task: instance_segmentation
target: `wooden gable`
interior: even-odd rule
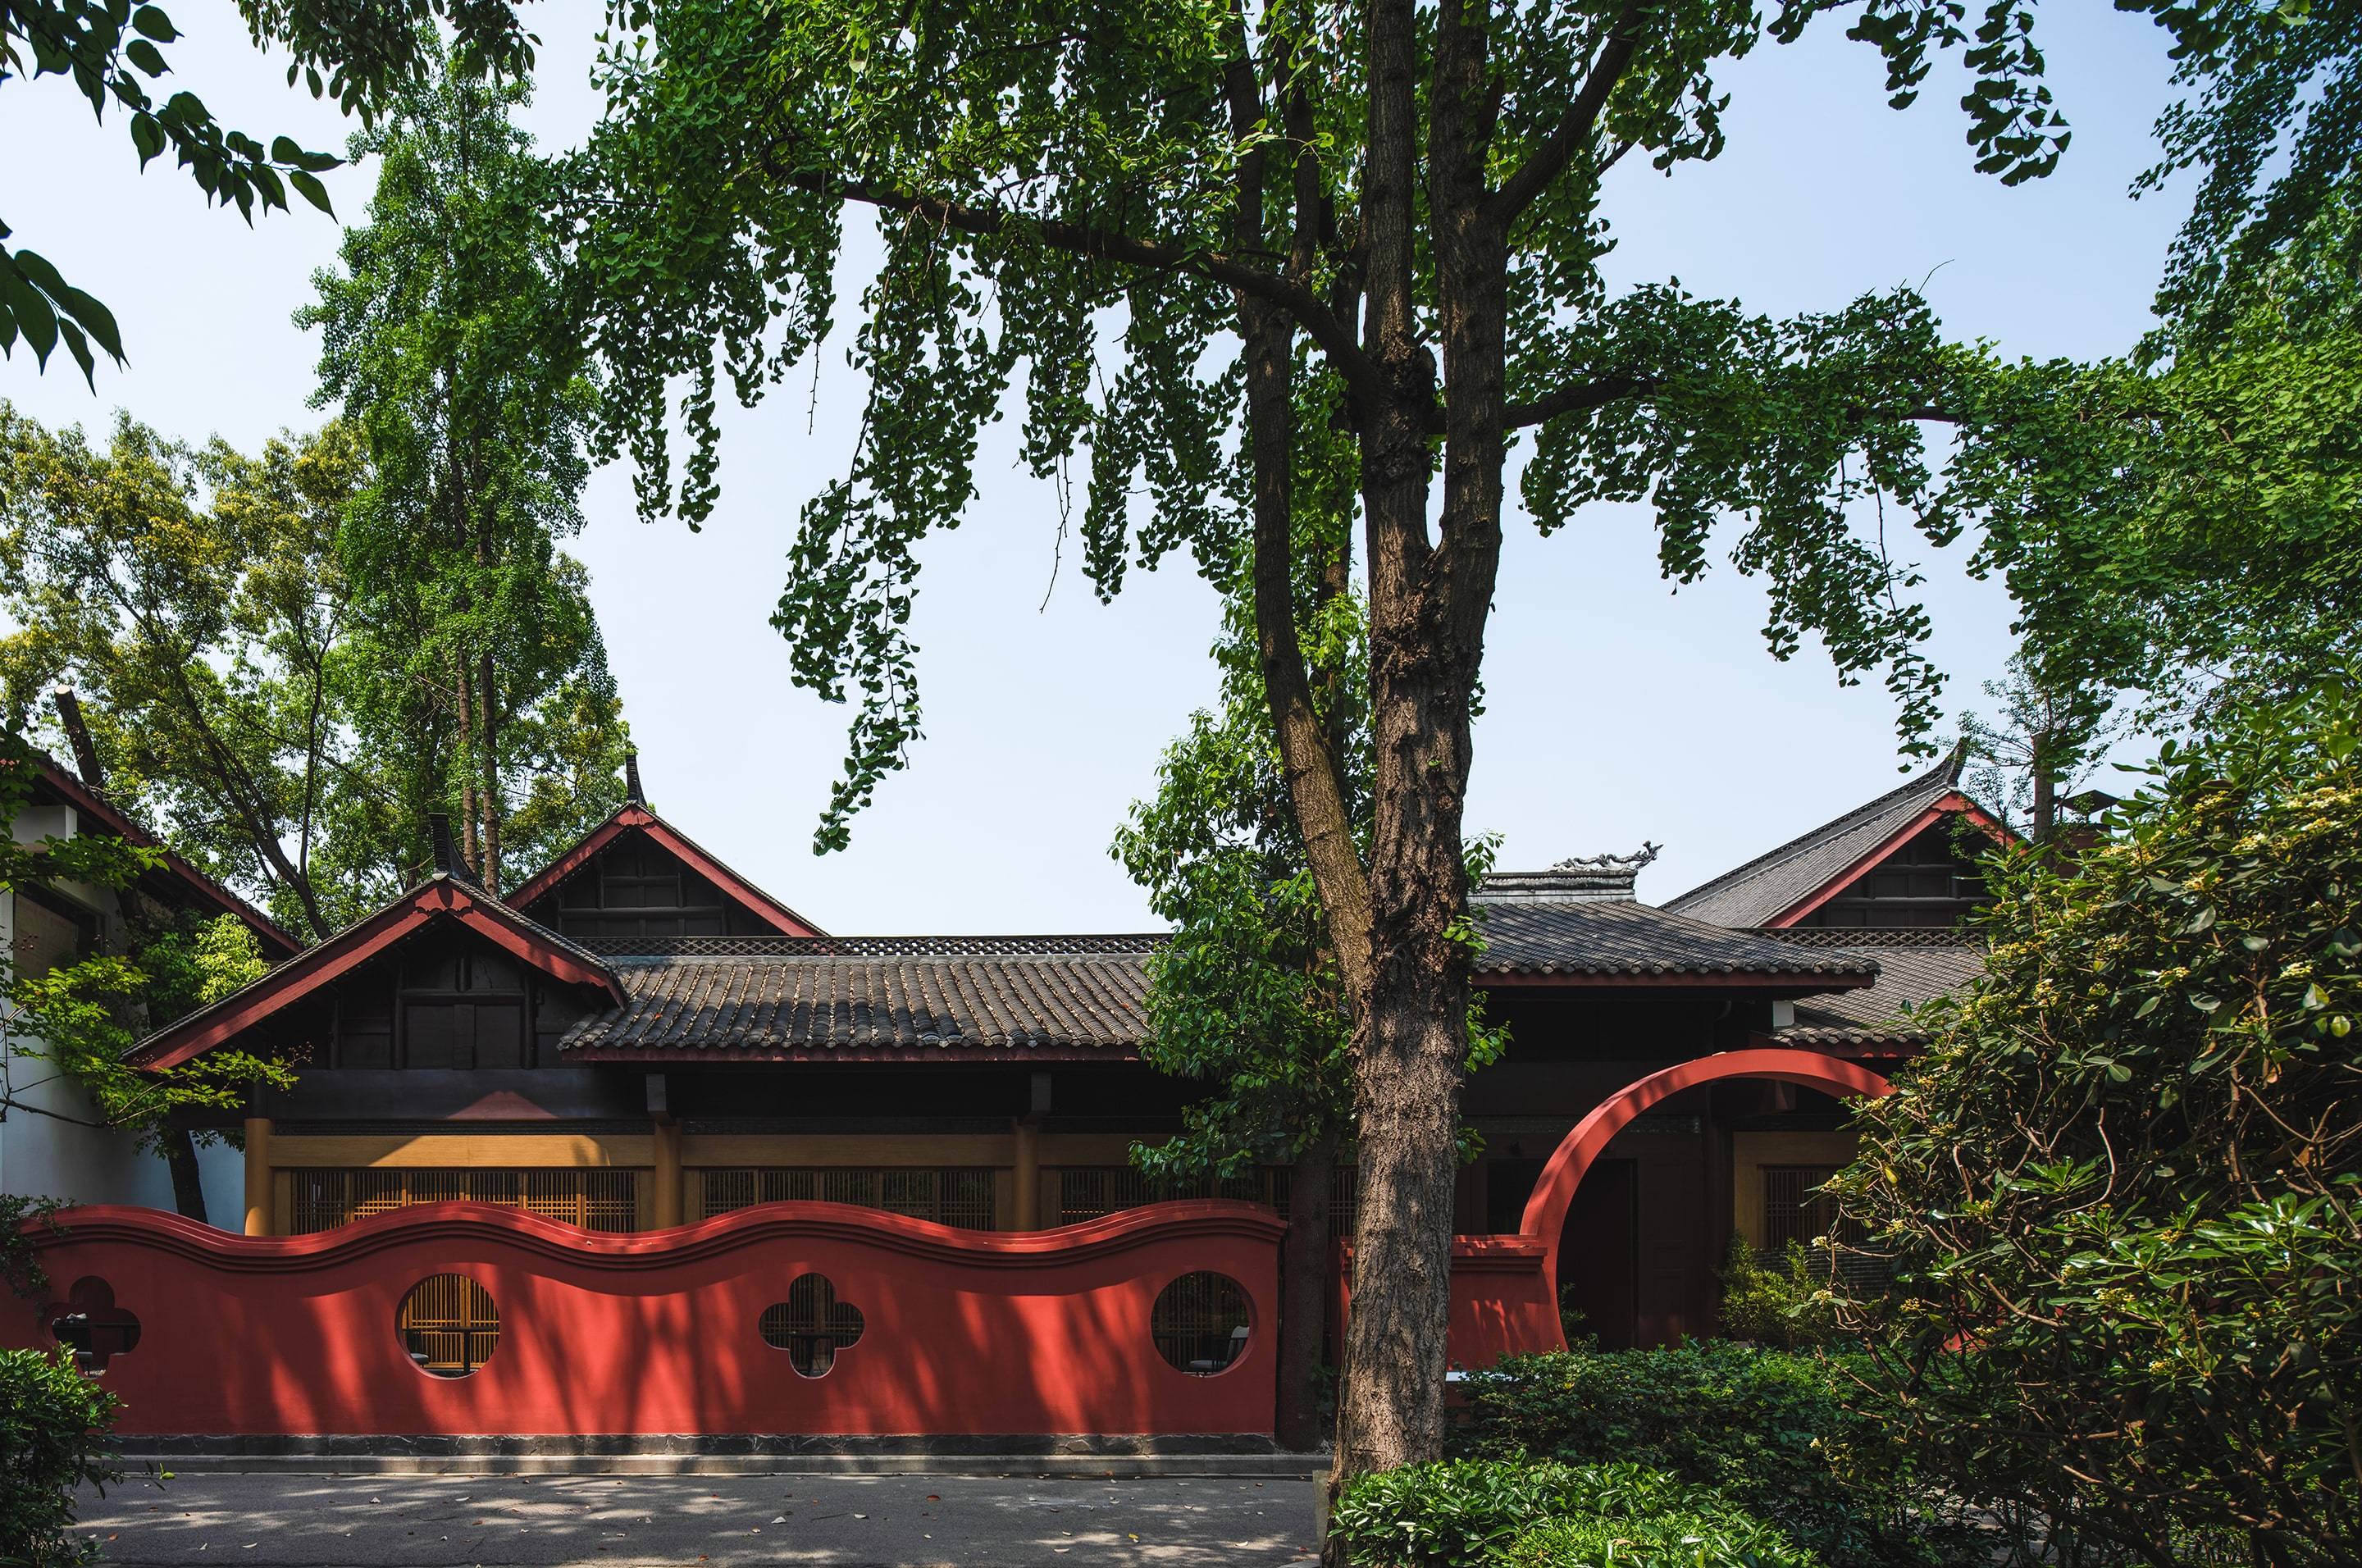
[[[325,998],[325,1038],[313,1055],[314,1065],[338,1068],[482,1069],[556,1066],[558,1042],[568,1026],[608,1003],[604,994],[547,976],[477,932],[446,922],[419,932],[337,981]]]
[[[825,933],[689,840],[641,804],[634,802],[517,889],[511,901],[527,917],[572,940],[628,941],[696,936],[818,935]]]
[[[282,1059],[343,1067],[461,1069],[555,1065],[557,1041],[578,1019],[625,999],[621,984],[602,961],[558,939],[456,878],[439,874],[370,917],[139,1043],[128,1059],[141,1067],[166,1068],[225,1043]]]
[[[1794,918],[1778,923],[1801,928],[1951,928],[1991,900],[1975,856],[1986,847],[1984,817],[1963,801],[1959,810],[1941,812],[1879,857],[1830,888]],[[1960,832],[1963,824],[1972,824],[1975,831]]]

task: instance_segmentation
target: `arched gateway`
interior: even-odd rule
[[[1545,1165],[1524,1210],[1518,1236],[1457,1237],[1454,1246],[1451,1357],[1457,1366],[1483,1366],[1507,1353],[1565,1349],[1566,1342],[1558,1308],[1562,1243],[1567,1214],[1585,1175],[1617,1133],[1661,1099],[1700,1085],[1727,1078],[1785,1082],[1840,1097],[1882,1098],[1892,1091],[1886,1078],[1857,1064],[1809,1050],[1755,1047],[1686,1061],[1636,1081],[1597,1106],[1566,1135]]]
[[[1858,1065],[1815,1052],[1781,1048],[1760,1048],[1727,1053],[1685,1062],[1639,1079],[1595,1109],[1569,1132],[1547,1163],[1524,1211],[1519,1231],[1526,1237],[1540,1237],[1545,1247],[1543,1272],[1555,1301],[1560,1265],[1559,1250],[1567,1211],[1586,1172],[1617,1132],[1654,1104],[1683,1090],[1720,1079],[1747,1078],[1783,1082],[1842,1097],[1882,1098],[1891,1091],[1887,1079]]]

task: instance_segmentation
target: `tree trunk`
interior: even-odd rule
[[[1488,206],[1484,168],[1495,109],[1483,68],[1486,23],[1481,5],[1445,1],[1437,13],[1429,166],[1438,330],[1449,384],[1440,540],[1430,542],[1428,510],[1436,373],[1415,306],[1417,131],[1415,15],[1411,0],[1374,0],[1370,7],[1370,152],[1365,169],[1366,345],[1390,395],[1361,410],[1362,478],[1371,594],[1371,668],[1374,775],[1370,968],[1357,1035],[1360,1163],[1352,1298],[1332,1491],[1353,1474],[1437,1458],[1442,1433],[1459,1117],[1470,992],[1467,952],[1454,933],[1467,912],[1462,812],[1471,759],[1470,707],[1499,560],[1507,226]]]
[[[1294,320],[1284,309],[1242,293],[1238,295],[1239,328],[1243,342],[1253,499],[1252,571],[1259,664],[1291,802],[1350,1004],[1363,982],[1368,947],[1368,894],[1346,804],[1340,757],[1318,715],[1297,632],[1293,493],[1297,437],[1294,395]],[[1242,11],[1234,1],[1231,23],[1234,55],[1226,67],[1225,92],[1232,133],[1245,143],[1264,116]],[[1239,160],[1236,242],[1245,254],[1264,248],[1266,152],[1257,145]],[[1297,216],[1288,244],[1295,271],[1308,271],[1314,259],[1309,223],[1318,190],[1308,148],[1298,146],[1289,163]],[[1289,100],[1291,134],[1310,132],[1300,94]],[[1273,73],[1284,80],[1285,49]]]
[[[476,839],[475,761],[475,732],[471,694],[472,673],[464,651],[457,657],[458,747],[460,782],[461,858],[469,874],[481,877]]]
[[[2029,768],[2032,782],[2031,838],[2038,844],[2051,837],[2057,823],[2056,780],[2053,776],[2052,754],[2055,749],[2049,735],[2036,733],[2029,740]]]
[[[501,883],[501,838],[498,753],[498,711],[492,656],[487,651],[480,656],[480,689],[479,728],[482,737],[483,768],[481,806],[483,821],[483,882],[487,889],[497,897]]]
[[[1454,588],[1489,599],[1490,586],[1451,582],[1451,555],[1434,551],[1428,539],[1429,418],[1435,403],[1435,360],[1419,340],[1413,231],[1417,204],[1416,17],[1411,0],[1374,0],[1369,8],[1370,133],[1363,208],[1368,268],[1365,345],[1388,385],[1385,399],[1360,407],[1363,493],[1370,581],[1374,816],[1369,884],[1372,922],[1369,968],[1356,1022],[1360,1199],[1332,1491],[1354,1474],[1433,1459],[1440,1450],[1458,1120],[1468,991],[1465,957],[1451,933],[1466,902],[1459,826],[1468,762],[1467,699],[1474,667],[1453,627]]]
[[[1330,1198],[1337,1146],[1335,1135],[1326,1133],[1299,1151],[1290,1171],[1288,1231],[1286,1237],[1280,1352],[1277,1436],[1282,1447],[1299,1452],[1316,1451],[1320,1441],[1319,1398],[1331,1242]]]
[[[202,1223],[209,1223],[194,1146],[190,1132],[184,1127],[168,1126],[160,1133],[160,1140],[171,1178],[177,1213]]]

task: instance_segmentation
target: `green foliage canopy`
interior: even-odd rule
[[[318,175],[341,162],[279,135],[269,144],[220,124],[194,92],[180,91],[158,105],[149,87],[171,70],[161,49],[183,37],[162,8],[144,0],[6,0],[0,6],[0,82],[55,75],[68,79],[102,122],[111,108],[124,116],[142,169],[169,149],[208,199],[251,220],[256,208],[287,210],[289,187],[331,217],[334,210]],[[332,96],[345,112],[372,119],[388,95],[430,77],[442,56],[437,31],[448,25],[456,51],[475,71],[513,77],[530,72],[535,39],[524,31],[509,0],[238,0],[257,48],[284,47],[292,57],[285,78],[292,87],[302,75],[313,97]],[[70,283],[41,255],[0,245],[0,351],[12,352],[20,332],[43,368],[61,338],[89,381],[94,374],[93,341],[120,365],[125,357],[116,323],[106,306]]]
[[[918,732],[915,668],[907,632],[920,538],[957,524],[973,493],[976,443],[1023,376],[1023,460],[1045,478],[1087,456],[1089,570],[1112,593],[1130,553],[1150,566],[1178,547],[1223,562],[1236,518],[1215,501],[1237,406],[1236,301],[1251,297],[1289,313],[1346,390],[1345,425],[1376,392],[1353,315],[1369,262],[1359,211],[1371,113],[1363,13],[1348,6],[1065,4],[981,12],[638,0],[614,10],[601,59],[610,113],[575,169],[571,251],[579,308],[610,380],[603,441],[636,459],[642,510],[702,520],[717,495],[714,404],[722,374],[752,403],[830,329],[846,205],[876,209],[881,248],[849,355],[869,387],[863,432],[845,475],[806,509],[776,622],[794,646],[796,679],[835,700],[859,695],[847,767],[817,842],[841,845],[846,822]],[[1601,275],[1600,176],[1634,150],[1667,168],[1721,149],[1714,62],[1800,30],[1823,6],[1789,6],[1769,28],[1749,9],[1704,2],[1639,14],[1614,5],[1510,6],[1473,15],[1498,94],[1486,112],[1488,176],[1525,174],[1506,264],[1507,424],[1541,428],[1524,500],[1546,529],[1590,498],[1648,499],[1661,513],[1667,574],[1686,581],[1705,569],[1706,536],[1726,510],[1754,519],[1737,561],[1773,580],[1771,644],[1783,657],[1817,632],[1847,677],[1884,668],[1914,738],[1931,725],[1939,677],[1915,650],[1927,620],[1903,594],[1913,582],[1847,515],[1874,485],[1911,499],[1926,492],[1912,413],[1940,376],[1933,320],[1907,292],[1783,324],[1661,285],[1611,299]],[[1909,102],[1937,50],[1960,46],[1982,81],[1968,102],[1984,162],[2011,181],[2046,171],[2065,140],[2021,27],[2003,17],[1972,40],[1941,6],[1867,6],[1854,30],[1888,54],[1896,102]],[[1266,204],[1276,232],[1256,253],[1236,248],[1247,203]],[[1436,328],[1432,238],[1420,232],[1418,315]],[[692,449],[676,491],[670,449],[673,378]],[[1130,496],[1143,471],[1156,505],[1134,539]],[[1225,94],[1242,79],[1254,98],[1242,110]]]
[[[344,507],[362,480],[363,458],[348,430],[273,441],[251,459],[218,442],[194,451],[121,415],[105,448],[72,430],[56,434],[0,405],[0,558],[11,584],[5,602],[15,628],[0,640],[8,703],[28,715],[61,677],[79,685],[111,790],[205,869],[229,882],[259,889],[280,920],[319,938],[358,911],[319,884],[313,860],[328,800],[350,780],[355,759],[342,700],[354,674],[338,657],[352,631],[352,595],[335,547]]]

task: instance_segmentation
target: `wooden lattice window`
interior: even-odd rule
[[[515,1207],[588,1230],[620,1233],[639,1229],[636,1171],[535,1167],[521,1170],[348,1168],[292,1170],[289,1232],[302,1234],[329,1230],[393,1209],[439,1201],[468,1200]]]
[[[1198,1177],[1176,1180],[1153,1180],[1135,1167],[1126,1166],[1066,1166],[1060,1169],[1059,1224],[1072,1224],[1156,1202],[1182,1198],[1224,1198],[1263,1204],[1285,1218],[1288,1210],[1288,1171],[1283,1167],[1262,1166],[1242,1176],[1227,1178]]]
[[[833,1282],[825,1275],[810,1272],[791,1281],[787,1300],[765,1309],[757,1328],[767,1345],[789,1352],[792,1367],[802,1376],[816,1377],[830,1372],[838,1351],[857,1342],[864,1331],[864,1317],[857,1308],[836,1299]]]
[[[1762,1247],[1767,1253],[1781,1253],[1791,1241],[1807,1243],[1828,1233],[1834,1217],[1831,1203],[1817,1191],[1835,1172],[1828,1166],[1761,1166],[1763,1188]]]
[[[440,1378],[467,1376],[488,1361],[497,1348],[500,1328],[497,1308],[489,1291],[477,1281],[456,1273],[425,1277],[406,1295],[399,1309],[397,1328],[403,1351],[422,1371]]]
[[[808,1200],[837,1202],[911,1216],[961,1229],[990,1231],[995,1225],[993,1168],[779,1167],[702,1170],[702,1214],[709,1218],[762,1202]]]
[[[1160,1355],[1176,1369],[1194,1375],[1210,1375],[1227,1369],[1243,1351],[1249,1337],[1247,1298],[1235,1282],[1217,1273],[1198,1272],[1179,1276],[1161,1291],[1153,1308],[1151,1333]]]

